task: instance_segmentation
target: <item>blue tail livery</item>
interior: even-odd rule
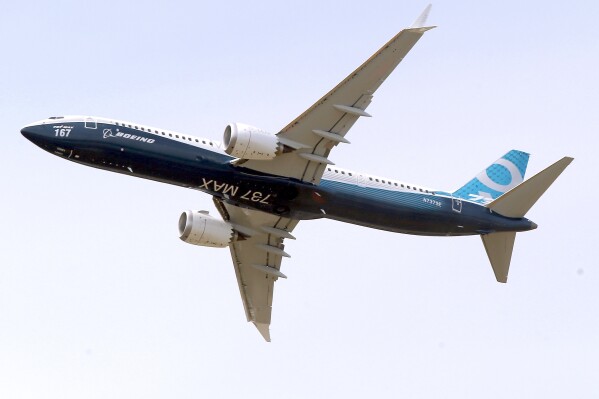
[[[451,194],[455,197],[482,204],[487,204],[523,182],[529,158],[529,154],[518,150],[511,150],[484,170],[462,187]]]

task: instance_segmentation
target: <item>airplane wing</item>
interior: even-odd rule
[[[372,99],[374,93],[426,31],[435,26],[424,26],[430,9],[430,4],[411,27],[401,31],[358,68],[277,134],[280,143],[285,146],[285,150],[271,160],[238,160],[236,164],[261,172],[294,178],[315,184],[319,183],[327,164],[333,164],[328,157],[332,148],[340,143],[350,143],[344,136],[360,116],[371,116],[365,111]]]
[[[229,204],[217,198],[213,198],[216,206],[224,220],[229,222],[241,235],[240,239],[234,241],[229,245],[242,300],[244,305],[247,320],[253,322],[266,341],[270,342],[270,335],[269,328],[271,317],[274,283],[279,277],[286,278],[284,274],[280,272],[282,257],[290,257],[284,250],[283,240],[286,238],[295,239],[290,233],[299,221]]]

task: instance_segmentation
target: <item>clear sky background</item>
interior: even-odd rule
[[[440,26],[425,35],[376,94],[368,111],[375,117],[359,121],[349,133],[350,145],[339,145],[330,156],[340,166],[447,190],[457,188],[512,147],[531,152],[528,177],[567,154],[576,159],[527,216],[539,224],[538,230],[517,236],[508,285],[497,284],[479,238],[414,238],[325,220],[300,223],[286,249],[292,256],[281,268],[289,278],[276,283],[271,333],[274,341],[268,345],[245,318],[228,250],[189,246],[178,239],[177,223],[180,212],[189,209],[215,210],[209,195],[81,166],[41,151],[18,133],[23,125],[52,115],[79,114],[118,118],[220,140],[226,123],[238,120],[276,132],[336,84],[403,27],[409,26],[427,4],[422,1],[317,1],[142,2],[106,1],[5,2],[0,15],[0,111],[3,127],[0,257],[0,398],[187,398],[210,397],[267,398],[383,397],[438,398],[599,398],[599,275],[597,255],[599,56],[599,2],[501,1],[435,1],[428,22]]]

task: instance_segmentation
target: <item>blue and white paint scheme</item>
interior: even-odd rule
[[[523,182],[529,158],[529,154],[521,151],[512,150],[496,161],[461,188],[452,193],[453,196],[485,205],[502,195]]]
[[[481,235],[497,281],[506,282],[516,233],[535,229],[538,225],[523,216],[573,159],[565,157],[530,179],[524,180],[529,154],[512,149],[456,191],[444,191],[338,167],[329,158],[332,149],[340,144],[349,144],[346,134],[359,118],[371,116],[365,111],[378,88],[422,36],[433,27],[425,25],[430,5],[411,27],[401,31],[344,80],[276,134],[241,123],[231,123],[225,129],[222,142],[115,119],[81,116],[52,117],[27,125],[20,131],[24,136],[42,149],[71,161],[98,168],[198,190],[211,195],[221,218],[212,217],[207,211],[185,211],[179,219],[180,238],[187,243],[212,247],[229,247],[247,320],[253,322],[265,339],[270,342],[270,326],[274,283],[279,278],[286,278],[281,269],[282,258],[289,257],[283,245],[284,239],[294,239],[292,232],[299,221],[325,218],[398,233],[438,236]]]

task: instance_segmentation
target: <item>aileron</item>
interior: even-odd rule
[[[290,233],[299,221],[259,211],[239,207],[215,198],[215,202],[224,219],[237,228],[241,228],[252,233],[243,239],[231,242],[230,249],[242,300],[247,320],[253,322],[266,340],[270,342],[270,335],[267,328],[270,324],[272,307],[272,298],[275,280],[288,277],[280,271],[282,258],[290,256],[282,248],[283,238],[294,238]]]
[[[282,144],[292,143],[289,147],[295,151],[280,153],[272,160],[248,160],[243,163],[244,167],[265,173],[294,178],[318,185],[324,171],[324,165],[333,164],[327,159],[331,149],[340,142],[348,142],[344,137],[359,117],[371,117],[366,110],[372,99],[372,95],[402,60],[424,33],[433,27],[423,27],[429,8],[417,19],[414,27],[402,30],[364,63],[278,133],[277,137]],[[293,143],[301,143],[301,146],[294,146]]]

